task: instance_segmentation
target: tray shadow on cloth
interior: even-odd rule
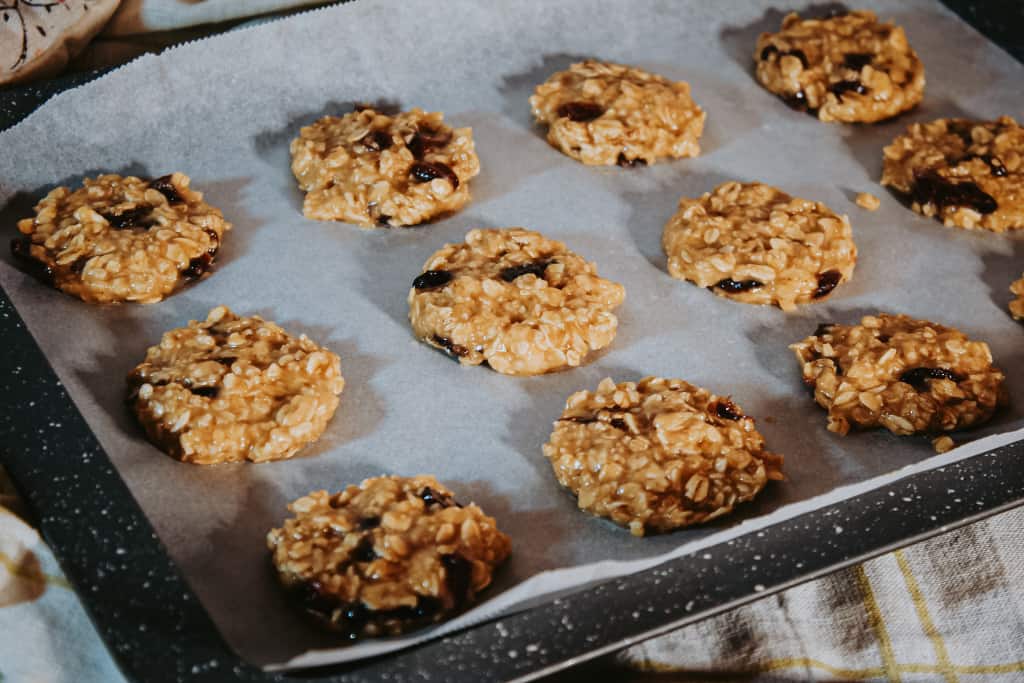
[[[299,188],[291,169],[290,143],[299,136],[301,128],[311,124],[326,116],[339,117],[354,111],[357,106],[368,105],[383,113],[393,114],[401,110],[401,103],[393,100],[381,99],[365,101],[348,100],[344,101],[329,100],[320,108],[289,115],[287,122],[283,126],[268,129],[252,137],[253,149],[266,164],[275,169],[275,178],[280,181],[279,188],[290,204],[301,214],[303,204],[304,194]]]

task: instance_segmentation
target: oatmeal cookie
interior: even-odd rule
[[[857,255],[848,219],[833,212],[822,203],[793,197],[773,187],[759,183],[727,182],[697,199],[682,198],[676,213],[664,227],[663,247],[668,257],[668,270],[673,277],[689,280],[716,293],[745,303],[774,304],[787,311],[795,310],[796,305],[824,299],[841,283],[852,277]]]
[[[588,60],[572,65],[568,70],[556,73],[536,89],[529,100],[536,122],[548,127],[547,138],[550,144],[569,156],[589,165],[607,165],[634,166],[650,164],[662,158],[694,157],[700,154],[699,139],[703,130],[705,112],[692,100],[688,83],[671,81],[661,76],[623,65]]]
[[[598,277],[595,265],[568,250],[563,243],[522,228],[474,229],[468,233],[463,244],[449,244],[430,257],[409,292],[410,319],[416,336],[432,346],[442,349],[466,365],[488,364],[497,372],[513,375],[532,375],[580,365],[589,352],[608,346],[616,336],[617,318],[611,311],[623,302],[626,293],[621,285]]]
[[[903,315],[880,314],[864,317],[859,325],[821,324],[813,335],[791,346],[801,366],[804,382],[813,388],[815,400],[828,411],[828,430],[846,435],[852,426],[862,428],[884,427],[896,434],[936,433],[974,426],[989,420],[997,408],[1007,401],[1003,372],[993,366],[988,344],[970,340],[958,330]]]
[[[304,611],[323,625],[350,638],[395,635],[449,618],[474,602],[477,595],[491,583],[493,573],[510,553],[510,540],[476,504],[464,506],[454,501],[453,494],[431,476],[401,477],[391,476],[368,479],[333,495],[323,491],[316,491],[288,505],[294,516],[268,534],[267,541],[279,579]]]
[[[190,178],[180,172],[149,181],[135,177],[110,174],[84,180],[83,187],[74,191],[62,186],[54,189],[35,206],[36,217],[20,220],[17,227],[22,235],[10,244],[13,254],[31,274],[54,287],[90,303],[132,302],[149,303],[160,301],[184,285],[205,275],[211,268],[225,232],[231,227],[218,209],[204,202],[202,193],[189,188]]]
[[[915,123],[884,149],[882,183],[904,196],[914,211],[940,220],[946,225],[970,229],[979,228],[997,232],[1024,228],[1024,129],[1011,117],[1005,116],[993,121],[975,121],[963,119],[940,119],[927,123]]]
[[[765,450],[763,438],[737,404],[681,380],[649,377],[638,382],[615,383],[606,377],[594,392],[579,391],[568,398],[565,409],[543,451],[552,464],[557,480],[575,495],[580,508],[628,527],[635,536],[649,531],[662,532],[710,520],[730,512],[737,503],[750,500],[771,480],[782,480],[782,456]]]
[[[1016,299],[1010,302],[1009,309],[1014,318],[1020,320],[1024,320],[1024,274],[1022,277],[1014,282],[1010,288],[1010,292],[1016,295]]]
[[[925,83],[924,66],[908,43],[904,29],[891,23],[881,23],[871,11],[856,11],[819,19],[801,19],[795,12],[786,16],[778,33],[764,33],[758,39],[754,55],[757,78],[766,89],[778,95],[791,107],[808,112],[825,122],[876,122],[895,116],[916,106],[922,100]]]
[[[453,129],[444,123],[442,113],[430,113],[417,109],[389,116],[369,108],[361,108],[342,117],[329,116],[301,129],[300,136],[291,143],[292,171],[306,195],[302,210],[306,217],[319,220],[339,220],[366,226],[412,226],[460,209],[470,201],[469,180],[478,174],[480,169],[470,128]]]
[[[193,464],[212,464],[247,460],[259,462],[289,458],[319,437],[337,408],[344,384],[338,356],[314,343],[304,335],[297,338],[258,316],[239,317],[223,306],[212,309],[205,321],[190,321],[187,327],[167,331],[158,345],[148,349],[144,360],[128,376],[128,404],[152,442],[173,457]]]

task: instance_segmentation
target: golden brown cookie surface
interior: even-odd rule
[[[706,114],[693,102],[688,83],[671,81],[661,76],[628,66],[589,60],[572,65],[568,70],[556,73],[538,87],[529,100],[536,122],[548,127],[547,138],[550,144],[569,156],[589,165],[609,165],[634,166],[651,164],[663,158],[695,157],[700,153],[699,141]]]
[[[568,398],[565,409],[543,451],[551,463],[557,480],[575,495],[580,508],[628,527],[635,536],[649,531],[662,532],[714,519],[731,511],[736,504],[752,499],[769,480],[781,479],[782,456],[765,450],[763,438],[736,403],[680,380],[648,377],[638,383],[603,380],[595,392],[580,391]]]
[[[913,124],[884,149],[884,162],[881,182],[907,198],[913,210],[926,216],[935,217],[946,225],[972,229],[980,228],[997,232],[1024,228],[1024,130],[1013,118],[1004,116],[994,121],[976,121],[964,119],[940,119],[926,123]]]
[[[329,116],[301,129],[300,134],[291,144],[292,171],[306,195],[302,210],[306,217],[319,220],[340,220],[365,226],[412,226],[460,209],[470,201],[469,180],[479,173],[480,168],[470,128],[454,129],[444,123],[442,114],[415,109],[390,116],[367,107],[339,117]]]
[[[828,411],[828,429],[844,435],[853,427],[865,428],[884,427],[897,434],[932,433],[971,427],[988,421],[998,407],[1007,401],[1003,373],[993,365],[989,346],[983,342],[973,341],[957,330],[903,315],[880,314],[864,317],[859,325],[822,324],[814,335],[791,346],[800,364],[804,382],[813,387],[815,400]]]
[[[82,188],[72,191],[65,186],[55,188],[35,206],[36,217],[19,220],[18,229],[23,236],[12,243],[12,252],[29,272],[46,283],[90,303],[132,302],[155,303],[209,272],[229,224],[224,220],[220,210],[204,202],[202,193],[189,188],[190,179],[185,174],[175,173],[149,181],[131,176],[106,175],[85,179]]]
[[[778,95],[792,107],[812,113],[822,121],[857,122],[875,122],[889,118],[914,107],[922,99],[925,82],[923,65],[908,43],[903,28],[890,23],[879,22],[871,11],[854,11],[820,19],[801,19],[795,12],[786,16],[778,33],[763,33],[758,39],[754,55],[757,78],[766,89]]]
[[[464,242],[446,245],[428,260],[409,293],[410,320],[417,337],[457,358],[462,364],[477,365],[486,362],[495,370],[504,374],[531,375],[580,365],[589,353],[609,345],[615,337],[618,321],[612,310],[622,303],[626,294],[622,286],[598,276],[596,266],[566,248],[565,244],[524,228],[474,229],[467,234]]]
[[[267,540],[279,579],[304,610],[324,626],[350,637],[395,635],[451,617],[474,602],[478,593],[490,584],[495,570],[510,554],[510,538],[497,529],[495,521],[474,504],[463,506],[454,501],[453,493],[431,476],[402,477],[392,476],[369,479],[333,495],[318,490],[288,505],[294,516],[268,533]]]
[[[288,458],[320,437],[337,408],[344,385],[338,356],[303,336],[294,337],[273,323],[256,316],[239,317],[223,306],[213,309],[205,321],[192,321],[185,327],[166,332],[158,345],[148,349],[145,360],[129,374],[129,405],[152,442],[174,458],[196,464],[213,464],[248,460],[258,462]]]
[[[668,271],[674,277],[691,281],[720,295],[747,303],[777,305],[789,312],[799,305],[825,299],[841,283],[851,279],[855,267],[857,251],[848,219],[833,212],[822,203],[793,197],[776,188],[759,183],[726,182],[698,199],[682,198],[676,213],[665,226],[662,243],[668,258]]]

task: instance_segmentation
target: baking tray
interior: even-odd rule
[[[6,296],[0,291],[0,444],[3,460],[119,665],[130,679],[141,681],[310,680],[336,681],[397,680],[508,680],[533,678],[647,638],[887,551],[1024,503],[1024,443],[1014,443],[948,466],[912,475],[870,492],[677,559],[639,573],[606,582],[507,617],[387,657],[313,671],[301,677],[267,673],[240,660],[226,644],[170,558]],[[73,83],[0,93],[1,129],[32,109],[23,102],[45,97]],[[1020,7],[985,7],[979,26],[1001,29],[1003,38],[1021,34]],[[1019,59],[1023,56],[1020,46],[997,39]],[[12,100],[18,103],[13,114],[6,110]]]

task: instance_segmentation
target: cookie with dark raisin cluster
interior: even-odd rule
[[[813,335],[791,346],[800,364],[804,382],[813,388],[815,401],[828,411],[828,430],[844,435],[853,427],[864,428],[884,427],[896,434],[935,433],[976,426],[989,420],[997,409],[1007,401],[1004,373],[994,366],[987,343],[971,340],[958,330],[904,315],[879,314],[864,317],[858,325],[821,324]]]
[[[848,219],[835,213],[822,203],[793,197],[776,188],[760,183],[727,182],[696,199],[682,198],[677,211],[663,229],[663,247],[668,257],[668,270],[673,277],[689,280],[718,294],[745,303],[776,305],[789,312],[801,304],[824,300],[839,285],[852,277],[858,253]]]
[[[731,512],[736,504],[753,499],[770,480],[781,480],[782,456],[766,450],[764,440],[750,417],[734,402],[678,379],[648,377],[638,382],[616,383],[606,377],[593,392],[583,390],[570,396],[543,452],[550,461],[559,482],[576,496],[579,508],[628,527],[634,535],[665,531],[705,522]]]
[[[817,19],[803,19],[794,12],[785,17],[779,32],[762,34],[758,39],[754,55],[757,79],[767,89],[776,94],[792,107],[810,113],[827,122],[876,122],[895,116],[916,106],[922,100],[925,83],[923,64],[909,44],[903,28],[887,22],[880,22],[871,11],[854,11]]]
[[[574,64],[568,70],[555,73],[536,89],[529,102],[537,122],[547,127],[547,138],[550,144],[569,156],[589,165],[644,166],[666,158],[675,159],[700,155],[699,139],[703,130],[706,113],[693,101],[688,83],[671,81],[661,76],[628,66],[590,60]]]
[[[239,317],[222,305],[212,310],[205,321],[191,321],[186,327],[165,332],[159,344],[148,349],[144,360],[128,376],[128,404],[152,442],[171,456],[191,464],[211,464],[242,461],[261,462],[288,458],[319,438],[337,408],[344,385],[338,356],[304,336],[295,337],[276,325],[257,316]]]
[[[278,577],[300,608],[324,626],[349,638],[397,635],[449,618],[471,605],[492,580],[494,572],[510,554],[510,540],[478,506],[457,504],[452,493],[432,476],[405,477],[391,476],[372,478],[333,494],[320,490],[296,500],[288,506],[293,516],[268,533],[267,540]]]
[[[1024,228],[1024,129],[1011,117],[1005,116],[993,121],[978,121],[963,119],[940,119],[927,123],[914,123],[884,149],[882,183],[904,197],[915,212],[938,219],[948,226],[1001,232]]]
[[[469,180],[479,173],[480,167],[470,128],[452,128],[444,123],[442,114],[414,109],[391,116],[368,108],[360,108],[341,117],[327,116],[301,130],[299,136],[291,143],[292,171],[305,195],[303,214],[311,219],[344,221],[364,226],[412,226],[460,209],[470,201]]]
[[[442,349],[468,366],[486,363],[501,374],[534,375],[580,365],[591,352],[608,346],[615,337],[618,321],[612,310],[622,303],[626,294],[622,286],[598,276],[596,266],[566,248],[565,244],[524,228],[474,229],[468,233],[463,243],[449,244],[430,257],[409,292],[410,320],[416,336],[434,347]]]
[[[157,302],[210,271],[226,231],[231,227],[218,209],[204,202],[202,193],[189,188],[190,178],[180,172],[152,180],[110,174],[83,180],[83,187],[73,191],[63,186],[55,188],[35,206],[36,216],[18,221],[18,230],[23,235],[10,244],[14,255],[27,271],[53,287],[91,303],[131,302],[148,303]]]

